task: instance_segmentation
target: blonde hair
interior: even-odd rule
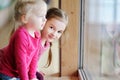
[[[27,19],[34,11],[32,10],[40,11],[38,10],[42,10],[40,9],[44,7],[43,6],[47,7],[47,4],[42,0],[24,0],[26,1],[22,0],[18,0],[15,5],[14,14],[13,20],[14,24],[14,28],[11,33],[11,36],[13,34],[17,27],[23,24],[21,21],[21,18],[24,14]]]
[[[22,15],[26,15],[32,13],[32,10],[36,9],[40,10],[43,6],[44,4],[46,7],[46,3],[42,0],[29,0],[27,1],[17,1],[16,5],[15,6],[15,15],[14,13],[15,16],[14,17],[16,21],[19,21]]]
[[[47,12],[46,19],[49,20],[54,18],[63,22],[67,25],[68,23],[68,16],[63,10],[56,8],[50,8]],[[46,68],[50,66],[52,61],[52,53],[51,46],[52,48],[52,43],[50,43],[50,47],[48,57],[47,64],[45,66]]]

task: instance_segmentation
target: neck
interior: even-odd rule
[[[45,46],[46,40],[42,38],[41,37],[41,42],[42,46]]]
[[[41,40],[42,46],[45,46],[46,41],[47,41],[42,34],[41,32]]]
[[[31,28],[27,25],[25,25],[26,28],[29,34],[33,37],[35,37],[34,33],[35,31],[35,30]]]

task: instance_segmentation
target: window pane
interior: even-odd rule
[[[88,73],[87,74],[91,75],[92,79],[95,80],[120,80],[120,9],[119,11],[120,6],[119,4],[115,5],[115,4],[117,0],[88,0],[89,5],[86,5],[87,9],[85,9],[85,26],[83,27],[84,29],[84,40],[83,38],[84,44],[84,66]],[[93,3],[95,4],[92,4]]]
[[[117,3],[120,4],[120,0],[117,0]]]
[[[117,4],[117,23],[120,24],[120,2],[118,6]],[[120,0],[119,0],[119,1],[120,1]]]
[[[96,5],[96,0],[87,0],[89,5],[92,5],[90,4],[95,5]]]
[[[105,23],[103,24],[108,23],[112,23],[114,19],[114,9],[113,5],[108,5],[104,6],[99,6],[98,11],[99,9],[98,13],[99,11],[98,16],[95,17],[99,17],[99,22],[101,23]]]
[[[115,0],[98,0],[98,2],[101,6],[101,3],[103,5],[107,5],[105,4],[109,5],[113,5]]]
[[[89,22],[90,22],[94,23],[95,21],[96,23],[97,19],[95,12],[96,14],[96,11],[95,6],[90,6],[89,13],[90,14],[88,15],[89,17]],[[91,15],[90,17],[89,15],[90,15]]]
[[[100,0],[99,1],[95,0],[89,0],[88,4],[90,5],[86,5],[86,6],[88,10],[85,11],[87,11],[86,14],[89,18],[87,19],[88,21],[87,22],[95,23],[94,22],[105,24],[103,23],[112,23],[114,19],[114,4],[113,0],[107,0],[109,1],[105,0]],[[104,2],[102,3],[101,1],[102,1]],[[108,5],[107,3],[108,1]]]

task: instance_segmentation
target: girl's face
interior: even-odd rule
[[[34,29],[41,30],[43,27],[46,21],[46,20],[45,16],[47,11],[47,7],[44,7],[40,10],[33,10],[32,14],[28,17],[28,23],[27,23],[30,27]]]
[[[66,27],[66,24],[63,22],[57,19],[53,18],[49,20],[48,19],[42,31],[42,38],[46,39],[48,42],[53,42],[55,40],[59,39],[64,31]]]

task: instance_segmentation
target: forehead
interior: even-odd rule
[[[45,5],[42,6],[42,7],[38,5],[36,5],[33,9],[32,11],[34,11],[32,12],[38,15],[46,15],[47,10],[47,6]]]
[[[63,22],[59,20],[53,18],[49,20],[48,19],[48,23],[49,23],[55,27],[57,29],[61,30],[65,30],[66,26],[67,25]]]

